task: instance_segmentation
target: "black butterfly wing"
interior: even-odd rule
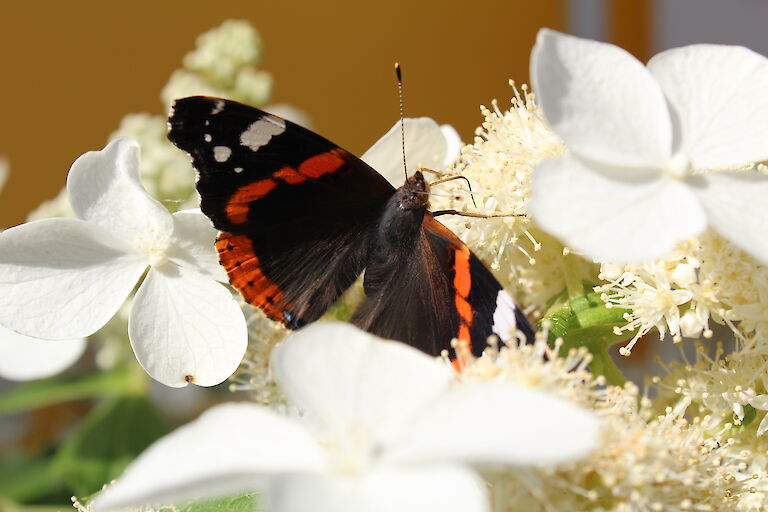
[[[507,341],[519,330],[529,343],[534,341],[535,331],[513,299],[478,257],[451,231],[431,216],[425,219],[424,228],[433,250],[439,257],[444,269],[448,269],[448,276],[453,288],[455,308],[459,315],[459,333],[455,337],[461,340],[469,340],[474,354],[481,353],[490,335],[495,335],[502,341]]]
[[[395,255],[379,265],[373,264],[366,269],[365,279],[366,299],[356,312],[352,321],[358,326],[382,337],[404,341],[430,354],[437,355],[446,350],[455,358],[451,342],[455,338],[475,355],[480,355],[486,346],[489,336],[495,334],[502,340],[509,339],[515,327],[525,333],[529,340],[533,340],[533,330],[525,317],[501,285],[481,262],[458,237],[427,213],[424,218],[419,239],[413,252],[406,255]]]
[[[257,109],[227,100],[204,97],[191,97],[175,101],[169,120],[169,140],[190,155],[199,174],[197,188],[201,198],[201,209],[221,232],[217,241],[217,249],[231,281],[248,302],[259,307],[271,318],[294,328],[319,318],[358,277],[366,264],[369,236],[383,206],[395,190],[389,182],[365,163],[326,139],[295,124]]]

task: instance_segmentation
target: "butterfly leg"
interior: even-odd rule
[[[451,209],[447,210],[441,210],[432,212],[432,215],[435,217],[442,215],[457,215],[469,217],[480,218],[486,218],[509,217],[524,217],[526,214],[485,214],[462,211]]]

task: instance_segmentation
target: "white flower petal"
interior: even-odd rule
[[[628,263],[646,261],[661,257],[681,242],[702,232],[706,227],[706,217],[696,197],[684,182],[650,171],[635,169],[621,177],[611,174],[612,169],[603,169],[592,163],[590,167],[573,154],[547,160],[538,166],[533,175],[529,213],[542,228],[560,238],[566,246],[597,260]]]
[[[0,236],[0,324],[24,334],[45,339],[64,339],[88,336],[104,325],[117,311],[136,284],[148,264],[140,254],[131,251],[125,242],[99,226],[76,219],[55,218],[31,222],[5,231]]]
[[[91,503],[93,512],[104,512],[143,505],[166,504],[181,504],[186,501],[256,490],[261,486],[263,476],[273,473],[296,471],[308,472],[322,470],[324,463],[319,447],[299,425],[262,407],[245,403],[231,403],[213,407],[199,418],[157,441],[132,462],[118,481],[99,494]]]
[[[768,429],[768,414],[766,414],[761,421],[758,427],[756,435],[758,436],[762,436]]]
[[[137,359],[150,376],[164,384],[173,387],[181,387],[191,383],[203,386],[211,386],[221,383],[235,371],[240,363],[247,347],[247,327],[242,310],[227,288],[213,280],[194,271],[172,264],[167,264],[157,268],[152,268],[136,294],[129,320],[129,337]]]
[[[448,151],[448,143],[439,125],[429,117],[405,118],[405,135],[407,167],[410,176],[417,170],[419,165],[435,170],[439,170],[445,162]],[[399,121],[360,158],[385,177],[396,188],[401,186],[405,182],[403,167],[402,146],[400,122]]]
[[[95,223],[132,242],[139,236],[170,236],[173,228],[173,221],[169,212],[156,200],[149,195],[143,187],[139,179],[139,145],[135,140],[128,138],[119,138],[109,143],[103,150],[87,152],[78,158],[73,164],[67,179],[67,189],[71,205],[75,213],[79,218]]]
[[[445,168],[457,160],[460,155],[461,149],[464,146],[460,136],[454,127],[448,124],[444,124],[439,126],[446,142],[446,151],[444,160],[440,168]]]
[[[768,59],[744,47],[700,44],[669,50],[654,56],[647,65],[667,96],[678,133],[676,137],[676,145],[690,159],[693,169],[704,170],[731,167],[768,159],[768,94]]]
[[[586,455],[598,444],[599,422],[594,414],[565,401],[512,383],[489,383],[461,383],[426,407],[414,422],[409,423],[403,437],[386,452],[385,459],[402,463],[452,461],[489,466],[552,464],[567,461]]]
[[[7,379],[20,381],[44,378],[52,376],[66,369],[78,360],[86,348],[86,340],[82,338],[55,341],[43,340],[22,335],[0,326],[0,377]]]
[[[351,425],[374,432],[376,439],[383,440],[398,432],[404,422],[427,401],[445,389],[452,377],[452,371],[432,358],[407,345],[397,342],[386,342],[351,325],[338,323],[319,323],[308,326],[284,341],[273,353],[272,370],[286,396],[303,411],[322,433],[345,435]]]
[[[768,395],[764,394],[755,396],[749,399],[749,404],[756,409],[764,410],[768,410]]]
[[[664,164],[671,154],[671,124],[665,99],[659,86],[645,67],[627,52],[613,45],[579,38],[542,28],[539,32],[531,57],[531,78],[539,106],[553,130],[575,152],[604,163],[622,166],[652,166]]]
[[[448,466],[440,466],[427,469],[405,468],[396,470],[384,469],[370,472],[364,476],[330,477],[315,475],[287,475],[273,478],[265,494],[265,510],[272,512],[422,512],[430,511],[449,512],[482,512],[488,510],[485,483],[473,472],[467,469]]]
[[[173,214],[174,227],[171,245],[168,249],[167,255],[170,260],[178,265],[193,269],[220,282],[228,282],[227,274],[219,262],[219,258],[215,245],[217,231],[207,217],[198,210],[185,210]]]
[[[752,171],[738,172],[712,172],[689,179],[693,190],[700,200],[708,216],[710,224],[718,233],[764,264],[768,265],[768,238],[766,230],[768,223],[768,176]]]

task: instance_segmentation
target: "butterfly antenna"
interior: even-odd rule
[[[470,181],[466,177],[458,175],[459,176],[452,176],[437,180],[429,184],[430,187],[439,184],[458,179],[462,179],[466,181],[472,201],[474,206],[477,207],[477,206],[472,190]]]
[[[405,177],[407,181],[408,176],[407,171],[405,144],[404,121],[404,100],[402,76],[401,67],[399,62],[395,62],[395,68],[398,87],[399,99],[400,125],[401,127],[401,139],[403,162]]]

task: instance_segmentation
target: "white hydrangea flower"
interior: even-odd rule
[[[178,387],[193,383],[206,386],[218,384],[234,372],[246,349],[247,335],[243,314],[228,289],[216,281],[227,281],[213,246],[215,232],[207,218],[199,212],[182,211],[172,215],[145,191],[139,180],[139,146],[132,139],[117,139],[103,150],[86,153],[73,164],[67,180],[67,190],[76,219],[62,218],[43,219],[10,229],[0,234],[0,324],[24,334],[47,339],[62,339],[88,336],[104,325],[118,310],[142,276],[147,273],[137,291],[129,319],[129,337],[138,361],[153,378],[169,386]]]
[[[564,140],[570,151],[564,156],[543,162],[534,174],[529,212],[545,230],[561,238],[568,246],[600,261],[639,262],[661,257],[679,243],[702,233],[708,225],[728,240],[763,262],[768,261],[768,239],[764,231],[768,221],[768,177],[755,171],[726,172],[714,170],[739,168],[768,158],[768,97],[761,92],[768,87],[768,59],[741,46],[695,45],[666,51],[655,56],[646,67],[624,50],[611,45],[541,29],[531,56],[531,73],[540,107],[555,133]]]
[[[302,413],[301,417],[287,417],[251,403],[228,404],[212,408],[199,419],[158,441],[128,467],[123,476],[92,500],[92,511],[103,512],[136,505],[174,502],[251,490],[262,490],[262,503],[266,511],[364,512],[394,510],[402,512],[431,510],[468,512],[489,510],[486,486],[470,466],[489,467],[561,463],[587,454],[596,444],[598,423],[591,414],[562,400],[509,383],[454,383],[451,368],[402,343],[383,341],[348,324],[322,323],[309,326],[285,341],[273,356],[273,370],[285,394]]]

